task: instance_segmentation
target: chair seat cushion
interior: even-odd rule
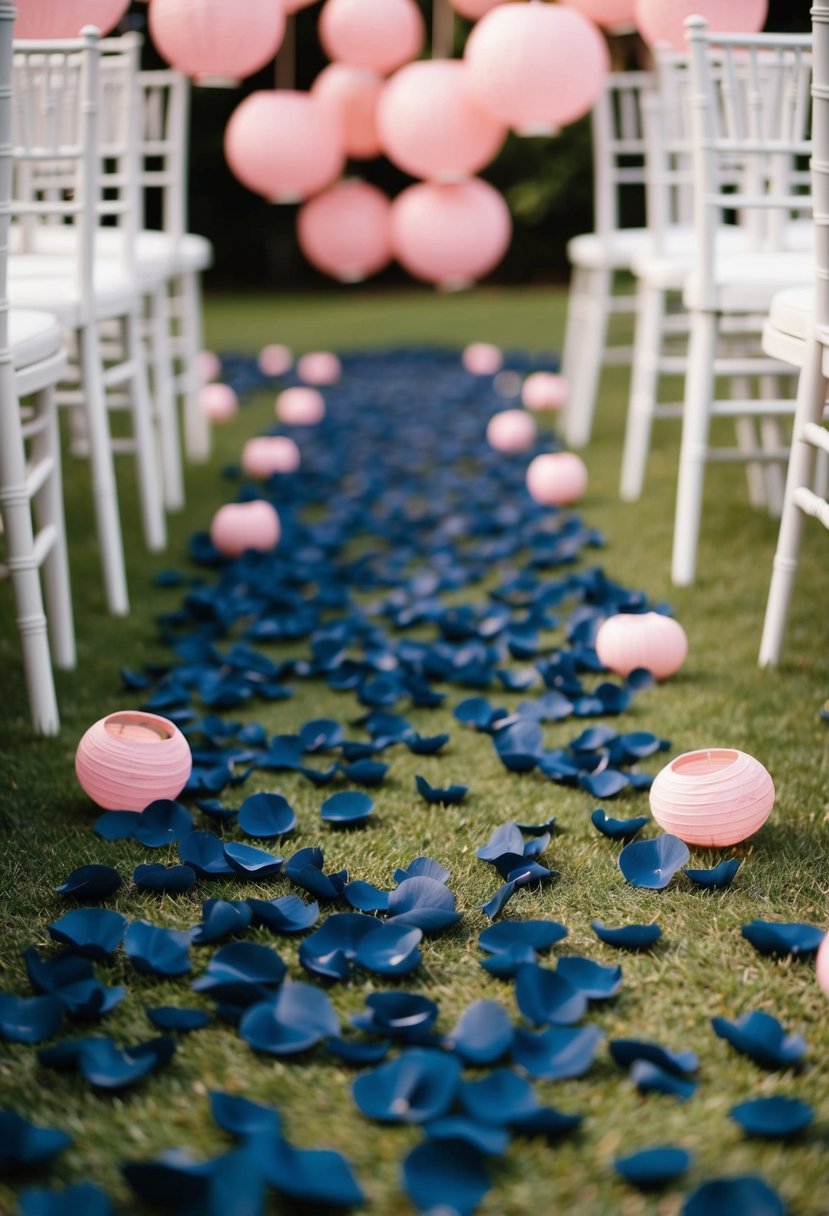
[[[752,313],[768,311],[775,294],[784,288],[800,284],[807,285],[813,281],[814,259],[812,254],[807,252],[789,252],[757,253],[751,252],[742,254],[725,254],[717,257],[715,265],[715,296],[714,305],[717,310]],[[711,302],[703,299],[698,272],[692,271],[686,281],[683,294],[686,308],[707,308]]]
[[[7,296],[12,307],[28,308],[53,312],[64,326],[75,327],[83,320],[81,304],[74,275],[74,259],[26,254],[12,254],[8,260]],[[98,260],[94,269],[94,298],[91,304],[92,318],[100,320],[121,317],[130,312],[137,305],[137,287],[119,266],[107,260]]]
[[[8,315],[9,335],[9,343],[14,369],[18,371],[52,357],[62,348],[62,330],[54,314],[39,311],[11,308]]]
[[[205,238],[195,234],[185,234],[177,238],[163,231],[150,229],[140,231],[136,237],[135,268],[137,277],[143,287],[150,289],[181,271],[203,271],[213,264],[213,251],[211,243]],[[29,251],[35,255],[71,256],[76,238],[74,230],[70,226],[44,224],[37,228],[29,243]],[[106,259],[120,259],[122,252],[122,234],[114,229],[100,229],[96,236],[96,257]],[[22,234],[18,227],[12,226],[10,248],[18,254],[22,247]]]
[[[771,325],[782,332],[803,341],[807,336],[811,323],[814,299],[814,289],[810,284],[798,287],[785,289],[776,293],[772,299],[769,311],[769,320]]]

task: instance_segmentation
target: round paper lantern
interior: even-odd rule
[[[580,499],[586,490],[588,481],[587,469],[583,461],[575,453],[563,452],[561,453],[547,453],[537,456],[528,467],[526,475],[527,488],[532,498],[544,505],[568,505]]]
[[[187,740],[178,728],[166,718],[142,711],[126,710],[110,714],[92,725],[81,738],[75,753],[75,771],[80,785],[92,800],[104,809],[140,812],[154,800],[176,798],[188,781],[192,767],[192,756]]]
[[[234,84],[265,66],[275,55],[284,38],[285,18],[283,5],[272,0],[246,0],[242,5],[230,0],[152,0],[149,10],[149,32],[159,53],[173,66],[201,84]]]
[[[536,439],[537,431],[535,422],[531,415],[520,409],[510,409],[494,414],[487,425],[486,438],[491,447],[497,451],[508,453],[524,452],[530,448]]]
[[[324,188],[340,175],[345,162],[342,132],[318,100],[309,94],[287,90],[259,90],[249,95],[235,110],[227,125],[224,140],[225,157],[231,170],[243,185],[274,203],[295,203]]]
[[[224,383],[211,383],[204,386],[200,393],[200,404],[206,415],[213,421],[226,421],[235,416],[238,411],[238,398],[234,390]]]
[[[496,189],[480,179],[474,178],[460,183],[418,183],[402,191],[393,202],[391,216],[392,246],[395,256],[409,273],[449,290],[465,288],[494,268],[506,252],[511,237],[511,219],[505,201]]]
[[[602,664],[611,671],[623,676],[638,668],[647,668],[658,681],[674,675],[682,665],[687,655],[688,643],[684,629],[676,620],[661,613],[648,612],[644,613],[621,613],[610,617],[601,624],[596,637],[595,649]]]
[[[333,352],[325,351],[313,351],[301,356],[297,363],[297,374],[306,384],[327,386],[336,383],[342,374],[342,366],[340,360]]]
[[[634,28],[634,18],[635,0],[561,0],[564,4],[579,11],[592,22],[611,30],[622,28]]]
[[[705,18],[711,31],[743,33],[759,33],[765,22],[768,9],[768,0],[635,0],[634,15],[636,25],[642,37],[650,46],[667,45],[677,50],[684,50],[686,45],[684,23],[689,15],[699,15]]]
[[[464,368],[471,374],[481,376],[495,375],[503,367],[503,356],[501,350],[494,344],[483,342],[477,342],[467,345],[464,349],[461,357]]]
[[[64,39],[77,37],[85,26],[95,26],[103,36],[113,30],[129,8],[129,0],[16,0],[17,15],[14,30],[14,37],[18,39]]]
[[[197,356],[197,369],[199,377],[202,383],[205,384],[218,378],[221,373],[221,362],[218,356],[214,352],[207,350],[202,350]]]
[[[771,776],[758,760],[736,749],[710,748],[682,754],[667,765],[656,775],[650,790],[651,813],[659,826],[687,843],[704,847],[722,847],[736,844],[755,833],[768,818],[775,801],[775,791]]]
[[[279,517],[274,507],[265,500],[258,499],[246,502],[227,504],[218,509],[213,518],[210,529],[210,539],[217,550],[227,557],[237,557],[248,549],[268,551],[274,548],[280,539],[281,529]]]
[[[816,971],[818,983],[824,994],[829,998],[829,933],[826,934],[818,950],[816,958]]]
[[[391,261],[390,201],[380,189],[363,181],[349,180],[339,183],[306,202],[297,215],[297,230],[299,245],[306,258],[320,271],[346,283],[360,282],[383,269]]]
[[[287,425],[306,426],[317,425],[325,417],[325,403],[321,393],[314,388],[300,386],[284,390],[276,399],[276,415],[279,420]]]
[[[450,0],[451,7],[458,13],[467,18],[472,20],[476,20],[481,17],[499,4],[504,0]]]
[[[292,439],[286,436],[260,436],[247,441],[242,450],[242,468],[247,475],[254,478],[267,478],[275,474],[293,473],[300,467],[301,459],[300,449]]]
[[[328,58],[361,67],[386,75],[419,55],[425,39],[425,24],[416,0],[326,0],[320,15],[318,30],[321,43]]]
[[[498,5],[476,24],[467,41],[464,57],[469,67],[469,84],[480,105],[522,135],[550,134],[584,115],[592,108],[610,65],[607,44],[596,26],[575,9],[559,4],[534,3]]]
[[[336,62],[326,66],[315,79],[311,87],[311,93],[341,126],[347,156],[354,159],[369,159],[379,156],[382,151],[376,123],[377,105],[383,85],[383,78],[372,70]]]
[[[257,360],[260,371],[265,375],[273,377],[280,376],[289,371],[293,364],[293,354],[289,347],[282,344],[269,344],[262,348]]]
[[[463,61],[434,59],[415,62],[400,69],[387,83],[381,95],[377,111],[377,125],[384,152],[391,161],[412,176],[439,181],[456,181],[476,173],[492,161],[502,146],[507,133],[506,127],[480,106],[469,91],[467,66]]]
[[[528,409],[535,410],[557,409],[562,407],[566,399],[566,382],[563,377],[555,373],[543,372],[535,372],[526,377],[521,389],[522,404]]]

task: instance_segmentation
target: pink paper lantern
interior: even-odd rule
[[[634,13],[636,0],[561,0],[564,4],[579,11],[591,21],[610,30],[627,29],[632,29],[634,25]]]
[[[324,188],[339,176],[346,161],[340,125],[332,122],[329,114],[316,98],[309,94],[287,90],[260,90],[249,95],[235,110],[226,127],[224,141],[225,156],[230,169],[243,185],[274,203],[295,203]]]
[[[221,422],[230,420],[238,411],[238,399],[234,390],[224,383],[211,383],[204,386],[200,393],[200,404],[205,414],[214,422]]]
[[[345,283],[360,282],[383,269],[391,261],[390,199],[376,187],[360,180],[346,180],[317,195],[304,204],[297,215],[297,231],[300,248],[306,257],[317,269]]]
[[[92,800],[104,809],[140,812],[154,800],[176,798],[188,781],[192,768],[192,756],[187,740],[178,728],[166,718],[142,711],[127,710],[113,713],[95,723],[85,732],[76,749],[75,770],[80,785]]]
[[[338,381],[342,373],[342,364],[335,353],[327,351],[312,351],[301,356],[297,363],[297,375],[307,384],[322,386],[332,385]]]
[[[505,200],[494,187],[478,178],[458,183],[418,183],[402,191],[392,203],[392,246],[395,256],[408,272],[419,278],[433,282],[447,291],[467,287],[493,269],[505,254],[511,237],[511,220]]]
[[[547,135],[587,114],[595,102],[610,64],[606,41],[595,25],[576,10],[561,4],[531,3],[507,3],[495,7],[476,24],[467,40],[464,56],[469,68],[469,85],[480,105],[521,135]]]
[[[588,480],[587,470],[583,461],[575,453],[564,452],[542,454],[533,459],[527,469],[526,478],[527,488],[532,498],[544,505],[564,506],[578,501],[586,491]]]
[[[311,94],[326,108],[333,122],[341,124],[346,154],[353,159],[369,159],[379,156],[382,150],[376,122],[376,111],[384,79],[372,70],[336,62],[326,66],[315,79],[311,87]]]
[[[129,8],[129,0],[16,0],[17,15],[14,30],[14,37],[18,39],[64,39],[77,37],[85,26],[95,26],[103,36],[113,30]]]
[[[489,421],[486,432],[487,441],[494,450],[506,453],[517,453],[526,451],[531,447],[537,437],[537,430],[535,422],[531,415],[520,409],[508,409],[494,414]]]
[[[480,376],[491,376],[499,372],[503,365],[503,356],[501,350],[496,345],[485,342],[476,342],[468,345],[464,348],[461,358],[464,367],[470,374]]]
[[[818,950],[816,958],[816,973],[818,984],[825,995],[829,998],[829,933],[826,934]]]
[[[282,6],[286,14],[293,14],[312,5],[319,0],[281,0]]]
[[[260,352],[257,360],[260,371],[267,376],[276,377],[287,373],[293,365],[293,354],[289,347],[282,344],[275,343],[266,345]]]
[[[523,405],[527,408],[536,411],[561,408],[565,402],[567,389],[566,382],[563,377],[555,373],[543,372],[535,372],[526,377],[521,389],[521,397]]]
[[[719,32],[756,33],[763,29],[768,12],[768,0],[635,0],[634,15],[636,25],[643,39],[651,46],[666,45],[682,51],[686,47],[684,23],[687,16],[700,15],[706,19],[710,30]]]
[[[403,67],[388,81],[381,95],[377,111],[377,124],[384,152],[391,161],[410,175],[428,180],[456,181],[476,173],[494,160],[506,137],[506,127],[480,106],[469,91],[468,70],[463,60],[420,60]]]
[[[477,20],[497,5],[504,2],[501,0],[450,0],[451,7],[461,15],[472,20]]]
[[[275,474],[286,474],[295,472],[300,466],[301,460],[300,449],[292,439],[286,436],[260,436],[247,441],[242,449],[242,468],[248,476],[259,479],[267,478]]]
[[[270,551],[277,545],[281,534],[280,520],[275,508],[267,501],[259,499],[245,502],[227,504],[218,509],[213,518],[210,529],[210,538],[215,548],[226,557],[237,557],[248,549]]]
[[[325,416],[325,402],[321,393],[315,388],[299,386],[287,389],[277,396],[275,406],[277,418],[286,425],[311,426],[319,424]]]
[[[318,30],[321,43],[328,58],[372,70],[385,76],[420,54],[425,38],[425,24],[416,0],[326,0],[320,15]]]
[[[657,680],[663,680],[675,674],[684,663],[688,650],[688,640],[682,625],[672,618],[656,612],[641,613],[620,613],[606,619],[599,628],[596,639],[595,648],[601,663],[610,670],[624,677],[637,668],[647,668]]]
[[[234,84],[264,67],[275,55],[284,38],[285,16],[282,4],[269,0],[245,0],[242,5],[233,0],[152,0],[149,10],[149,28],[152,39],[160,54],[173,66],[201,84]]]
[[[775,791],[771,776],[758,760],[734,748],[712,748],[685,753],[669,763],[656,776],[650,789],[650,804],[653,817],[660,827],[690,844],[706,847],[725,847],[738,843],[755,833],[768,818],[775,801]]]
[[[221,361],[218,355],[212,351],[204,350],[197,355],[197,370],[199,378],[202,384],[206,384],[218,378],[221,373]]]

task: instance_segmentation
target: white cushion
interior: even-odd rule
[[[8,315],[9,344],[11,351],[14,369],[17,371],[42,361],[53,356],[60,350],[62,343],[62,330],[54,314],[43,312],[11,308]]]
[[[811,253],[760,253],[748,252],[743,254],[724,254],[716,259],[714,275],[715,297],[714,304],[717,310],[752,313],[767,311],[775,294],[783,289],[795,285],[812,283],[815,262]],[[686,281],[683,295],[686,308],[706,308],[710,302],[702,298],[699,275],[693,270]]]
[[[30,308],[54,312],[63,325],[73,329],[83,320],[80,300],[74,273],[74,259],[13,253],[8,260],[7,296],[12,307]],[[97,261],[94,270],[94,299],[89,301],[90,317],[97,319],[115,318],[126,315],[136,305],[138,289],[121,268],[110,261]]]
[[[769,311],[769,322],[775,329],[804,341],[810,329],[814,299],[814,290],[810,284],[794,288],[788,288],[779,292],[773,297]]]
[[[142,285],[150,288],[182,271],[201,271],[213,264],[213,247],[206,238],[193,234],[185,234],[179,239],[161,230],[142,230],[137,234],[135,256],[137,276]],[[75,229],[66,225],[41,224],[36,227],[29,243],[29,252],[38,255],[71,256],[76,240]],[[96,257],[107,259],[118,259],[122,256],[123,236],[118,230],[103,228],[96,233]],[[22,231],[18,225],[12,225],[10,236],[10,249],[18,254],[22,248]]]

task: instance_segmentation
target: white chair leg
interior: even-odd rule
[[[662,335],[665,313],[665,293],[659,288],[649,286],[640,280],[638,286],[632,370],[620,482],[620,496],[627,501],[635,501],[641,496],[650,444],[652,423],[658,392]]]
[[[175,395],[172,356],[168,325],[166,288],[161,284],[151,295],[149,301],[153,400],[161,457],[161,469],[165,507],[169,510],[180,510],[184,505],[184,488],[177,405]]]
[[[675,585],[689,585],[694,582],[708,444],[711,403],[714,389],[713,366],[716,352],[717,330],[717,316],[710,312],[693,312],[691,322],[678,479],[672,562],[672,579]]]
[[[202,407],[200,396],[202,385],[197,363],[204,344],[200,284],[198,275],[193,272],[184,272],[177,277],[174,289],[181,302],[180,335],[185,373],[184,422],[185,451],[188,459],[196,463],[204,462],[209,456],[211,448],[210,423]]]
[[[34,500],[35,516],[39,529],[51,528],[54,537],[50,550],[43,563],[43,577],[48,619],[48,630],[54,664],[61,669],[74,669],[76,665],[76,647],[64,515],[60,442],[54,398],[54,388],[49,387],[37,395],[36,410],[44,419],[44,428],[32,439],[32,452],[36,461],[47,459],[51,462],[52,470]]]
[[[577,371],[574,383],[568,386],[568,404],[566,438],[569,447],[580,448],[586,446],[590,440],[606,342],[613,274],[609,269],[598,268],[589,272],[586,291],[582,306],[584,310],[580,333]]]
[[[161,552],[166,546],[166,527],[159,464],[159,455],[152,415],[152,406],[148,389],[138,313],[130,313],[123,320],[124,341],[123,346],[130,369],[129,392],[136,462],[136,469],[145,543],[150,552]]]

